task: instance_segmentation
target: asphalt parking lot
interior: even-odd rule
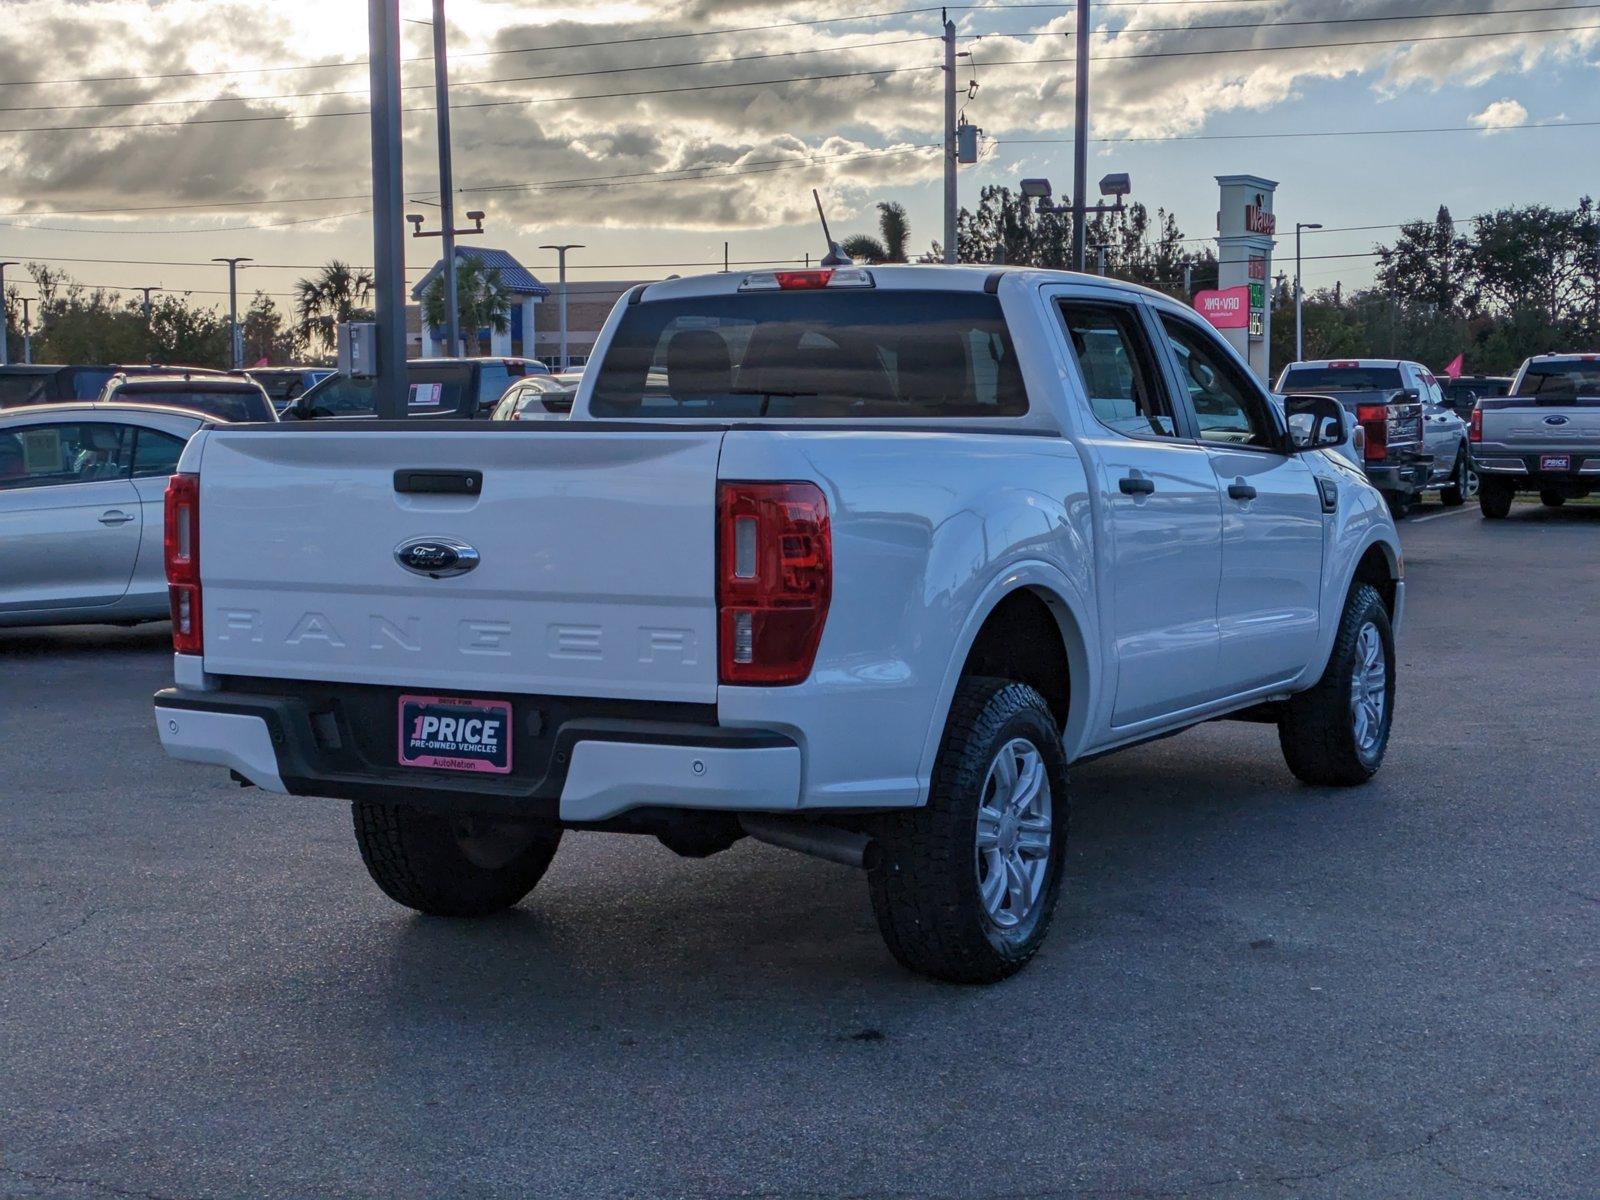
[[[147,702],[169,673],[166,627],[0,632],[0,1195],[190,1199],[251,1196],[830,1197],[1574,1197],[1600,1194],[1600,806],[1600,507],[1530,505],[1498,523],[1430,507],[1402,526],[1409,583],[1398,714],[1388,763],[1373,785],[1355,792],[1312,791],[1291,780],[1268,727],[1222,723],[1075,769],[1072,868],[1053,936],[1031,970],[994,989],[959,989],[908,976],[884,951],[856,873],[747,842],[706,862],[678,859],[652,840],[572,835],[536,893],[512,914],[471,925],[421,918],[388,902],[364,876],[343,803],[269,796],[162,757]]]

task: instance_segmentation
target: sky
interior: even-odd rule
[[[541,277],[554,279],[554,257],[541,243],[572,242],[571,280],[640,279],[720,267],[725,245],[736,264],[792,261],[824,249],[809,189],[820,189],[836,237],[874,229],[876,201],[897,200],[909,210],[914,251],[940,236],[941,12],[906,0],[777,0],[531,4],[523,0],[446,0],[457,209],[487,212],[485,244],[509,249]],[[1370,282],[1372,245],[1445,203],[1458,218],[1512,204],[1572,205],[1600,181],[1600,3],[1540,0],[1106,0],[1092,5],[1090,178],[1126,170],[1136,200],[1172,211],[1190,238],[1214,236],[1217,174],[1250,173],[1276,180],[1280,231],[1306,220],[1326,227],[1304,238],[1306,288]],[[240,292],[266,291],[286,306],[294,281],[331,257],[372,262],[365,4],[358,0],[76,0],[6,0],[0,42],[0,260],[42,261],[90,285],[189,291],[199,303],[225,303],[226,270],[211,257],[248,254]],[[1046,175],[1063,196],[1071,187],[1073,8],[994,0],[955,9],[963,114],[983,130],[981,162],[960,169],[961,202],[975,206],[981,186]],[[403,0],[406,207],[438,228],[436,135],[428,0]],[[406,242],[412,282],[435,261],[438,241]],[[1294,239],[1280,237],[1275,270],[1292,260]],[[5,277],[33,295],[19,266]]]

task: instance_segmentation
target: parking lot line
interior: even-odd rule
[[[1477,511],[1476,507],[1468,506],[1463,506],[1457,508],[1429,514],[1425,516],[1413,518],[1401,524],[1418,524],[1450,516],[1455,516]]]

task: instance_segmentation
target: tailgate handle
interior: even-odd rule
[[[483,477],[480,471],[466,470],[400,469],[394,472],[394,489],[397,493],[412,494],[477,495],[481,492]]]

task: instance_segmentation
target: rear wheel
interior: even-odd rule
[[[1447,507],[1459,507],[1477,495],[1479,490],[1479,478],[1471,466],[1469,458],[1464,454],[1459,453],[1450,483],[1439,489],[1442,504]]]
[[[1567,498],[1564,493],[1547,488],[1540,493],[1541,502],[1545,507],[1558,508],[1565,504]]]
[[[1398,521],[1404,518],[1409,512],[1413,504],[1414,498],[1411,494],[1391,493],[1386,496],[1388,508],[1394,520]]]
[[[1478,497],[1481,513],[1486,519],[1502,519],[1509,515],[1514,497],[1514,489],[1506,480],[1485,477],[1481,479]]]
[[[452,817],[403,806],[356,802],[351,805],[354,828],[361,855],[371,877],[390,898],[417,911],[439,916],[468,917],[487,915],[515,905],[538,883],[550,864],[560,841],[561,830],[476,817]]]
[[[1348,597],[1330,659],[1319,682],[1310,690],[1297,694],[1283,704],[1279,722],[1280,744],[1291,772],[1304,783],[1325,786],[1353,786],[1364,782],[1374,774],[1384,758],[1392,720],[1394,696],[1394,647],[1388,612],[1378,591],[1369,584],[1357,584]]]
[[[885,816],[875,829],[882,854],[868,878],[879,927],[891,952],[908,969],[950,982],[990,983],[1014,974],[1032,957],[1045,937],[1059,893],[1067,833],[1066,763],[1055,721],[1043,696],[1027,685],[991,678],[964,679],[953,703],[926,807]]]

